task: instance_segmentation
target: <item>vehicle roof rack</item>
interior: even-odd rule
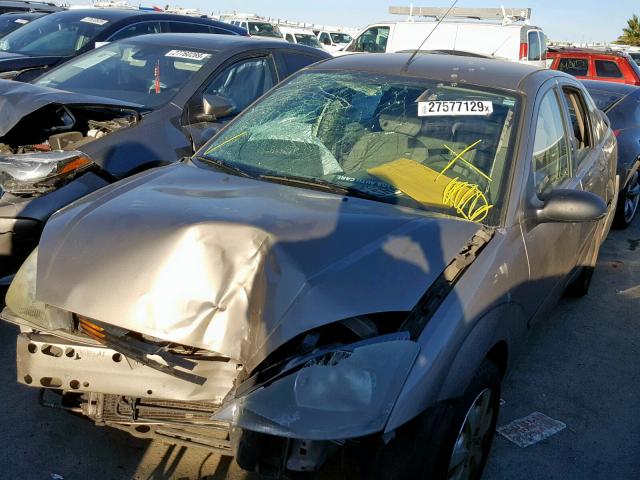
[[[408,15],[410,21],[414,16],[421,17],[431,17],[437,20],[443,19],[445,15],[449,18],[463,18],[481,20],[497,20],[506,23],[511,23],[520,21],[527,22],[531,19],[531,8],[507,8],[503,7],[497,8],[474,8],[454,7],[447,15],[448,8],[438,7],[417,7],[412,4],[408,7],[398,6],[389,6],[389,14]]]

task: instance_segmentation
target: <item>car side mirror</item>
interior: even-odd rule
[[[196,120],[203,122],[213,122],[230,116],[235,112],[236,107],[232,100],[226,97],[219,95],[204,93],[202,100],[202,112],[196,115]]]
[[[551,192],[544,197],[544,206],[536,212],[537,218],[540,223],[581,223],[597,221],[603,218],[607,213],[607,205],[600,197],[590,192],[567,189],[558,189]]]

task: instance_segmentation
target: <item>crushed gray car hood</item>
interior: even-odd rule
[[[27,83],[5,80],[0,80],[0,133],[0,137],[5,135],[25,116],[49,104],[74,105],[101,105],[132,108],[143,108],[135,103],[130,103],[119,100],[90,95],[81,94],[59,90]]]
[[[252,369],[273,350],[295,336],[310,329],[342,319],[379,312],[409,311],[478,228],[474,223],[377,202],[232,176],[182,163],[157,169],[110,186],[78,201],[55,215],[46,225],[39,248],[37,296],[41,301],[91,318],[173,342],[209,349],[241,361]]]

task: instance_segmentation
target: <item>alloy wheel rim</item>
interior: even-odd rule
[[[487,452],[487,439],[491,434],[494,423],[494,418],[497,412],[493,400],[493,391],[489,388],[485,388],[478,395],[467,412],[455,442],[449,465],[447,479],[452,480],[471,480],[476,478],[481,471]]]
[[[626,223],[630,223],[634,217],[640,202],[640,174],[636,171],[630,180],[627,186],[624,202],[624,218]]]

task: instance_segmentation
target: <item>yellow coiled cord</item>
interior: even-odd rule
[[[483,221],[487,216],[489,211],[492,207],[484,194],[477,185],[462,181],[457,177],[450,181],[444,189],[442,201],[444,205],[451,207],[456,209],[457,213],[467,220],[479,222]]]

